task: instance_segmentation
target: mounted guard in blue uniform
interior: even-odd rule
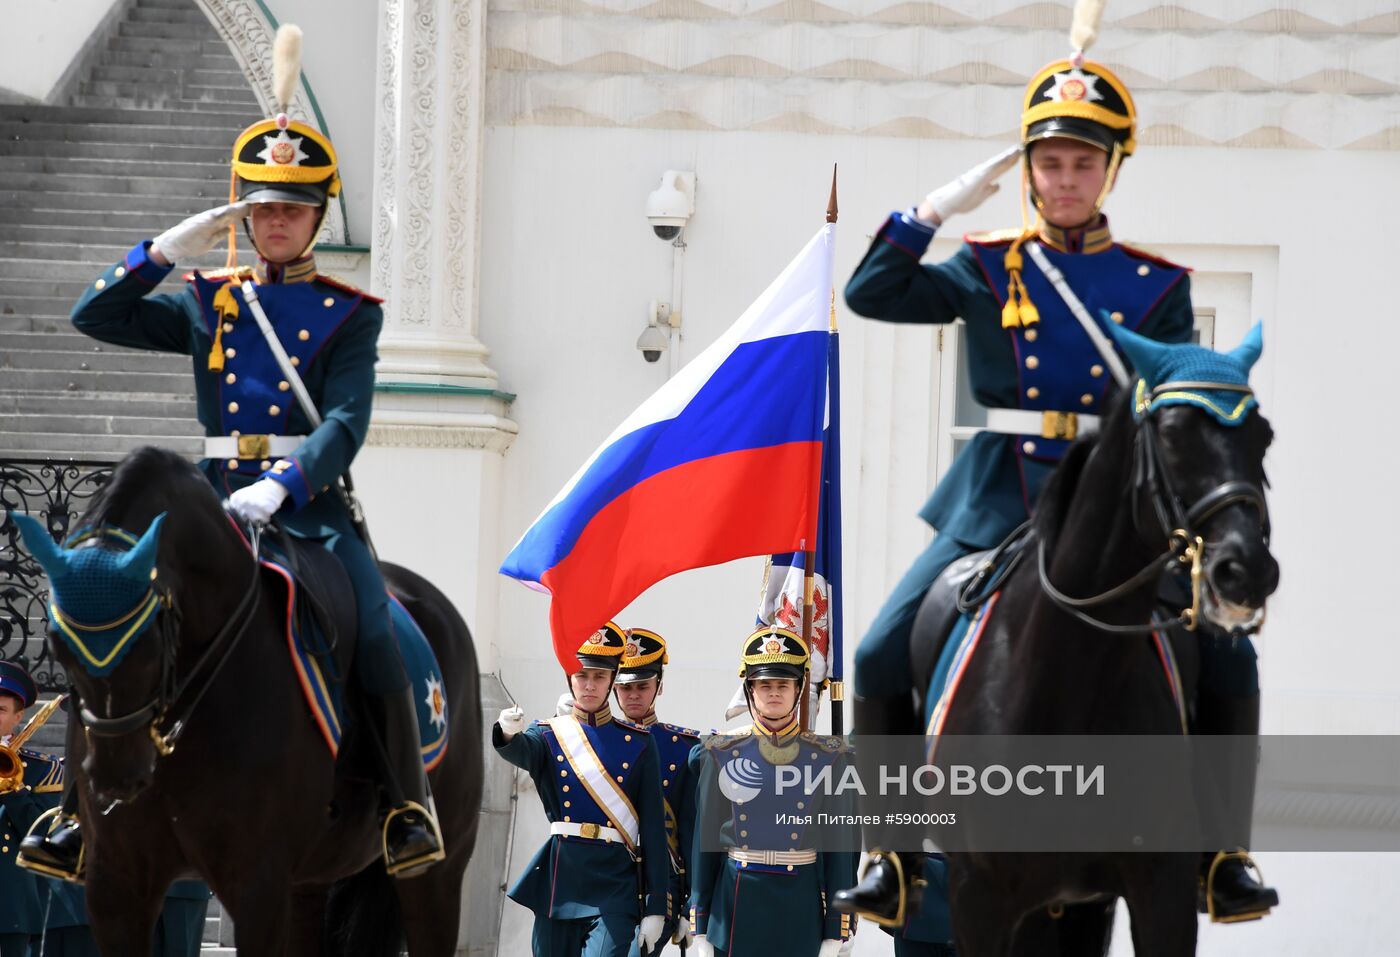
[[[690,901],[695,957],[834,957],[855,931],[855,919],[830,908],[830,895],[855,880],[859,829],[847,824],[822,824],[822,814],[851,817],[854,803],[841,792],[808,794],[804,787],[777,787],[778,768],[801,767],[806,780],[820,779],[824,771],[832,782],[841,782],[850,755],[842,739],[802,731],[799,715],[810,663],[808,647],[797,633],[775,626],[764,626],[744,640],[740,672],[753,723],[742,731],[711,735],[692,751],[690,762],[697,793],[695,836],[690,858],[692,874]]]
[[[614,717],[607,702],[628,642],[625,633],[611,621],[582,645],[577,654],[581,669],[568,678],[573,702],[570,712],[528,726],[519,707],[504,708],[492,730],[492,744],[501,756],[532,776],[550,824],[550,836],[507,894],[535,914],[531,951],[537,957],[625,957],[634,946],[649,954],[662,943],[673,873],[655,734],[643,727]]]
[[[379,336],[384,319],[380,299],[319,272],[313,251],[330,203],[342,189],[335,148],[318,130],[284,113],[299,72],[300,30],[293,37],[279,30],[275,86],[283,112],[244,129],[233,144],[230,204],[189,218],[152,240],[141,241],[93,282],[72,310],[75,328],[103,342],[191,356],[200,422],[205,430],[205,457],[199,466],[231,511],[253,526],[276,520],[292,536],[321,543],[343,564],[354,589],[359,616],[353,670],[369,701],[370,721],[383,736],[388,765],[383,770],[385,859],[390,875],[413,877],[444,856],[422,761],[414,697],[391,627],[388,593],[348,482],[348,468],[368,434]],[[81,879],[81,833],[75,795],[68,794],[50,832],[25,839],[26,865],[64,879]],[[232,264],[236,254],[236,224],[241,222],[259,258],[253,265],[186,274],[186,287],[176,294],[151,294],[176,264],[208,253],[227,234]]]
[[[689,755],[701,738],[700,731],[660,721],[656,713],[656,700],[661,695],[665,666],[670,662],[666,640],[654,631],[631,627],[625,631],[626,643],[614,687],[618,704],[628,720],[648,730],[657,746],[662,785],[668,847],[672,863],[671,885],[668,894],[668,912],[661,939],[653,950],[643,950],[638,939],[628,957],[654,957],[663,950],[667,941],[679,944],[688,943],[690,930],[686,909],[689,892],[689,858],[694,834],[695,782],[689,767]]]
[[[944,324],[964,320],[971,393],[986,410],[986,427],[966,445],[919,514],[938,534],[895,587],[855,653],[853,720],[857,734],[920,734],[924,729],[911,686],[910,635],[917,611],[935,579],[959,557],[995,546],[1029,518],[1044,482],[1079,431],[1092,428],[1124,360],[1104,335],[1109,321],[1161,342],[1187,342],[1194,328],[1188,268],[1115,240],[1102,209],[1126,159],[1136,151],[1137,112],[1129,90],[1112,70],[1082,58],[1098,24],[1082,27],[1076,10],[1075,57],[1046,64],[1026,85],[1017,145],[978,165],[908,209],[891,212],[846,287],[846,303],[861,316],[897,323]],[[1201,733],[1258,733],[1258,681],[1254,650],[1249,639],[1222,637],[1203,644],[1201,685],[1192,730]],[[878,826],[865,833],[873,861],[858,886],[836,895],[836,906],[889,926],[902,926],[917,905],[925,864],[922,851],[894,850]],[[998,189],[997,178],[1017,165],[1036,220],[1025,228],[965,235],[962,247],[946,262],[925,265],[921,260],[937,230],[954,214],[970,212]],[[1211,914],[1218,919],[1246,919],[1267,913],[1278,895],[1252,878],[1246,855],[1209,855],[1202,872]]]

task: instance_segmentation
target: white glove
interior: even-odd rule
[[[642,918],[638,933],[642,951],[647,952],[651,950],[661,938],[664,928],[665,918],[661,915],[650,915]]]
[[[838,957],[844,942],[838,939],[823,939],[818,953],[818,957]]]
[[[272,479],[261,479],[246,487],[233,492],[227,500],[231,508],[246,521],[255,525],[266,525],[281,506],[288,495],[286,488]]]
[[[246,217],[250,203],[240,201],[194,215],[156,237],[152,246],[172,264],[201,256],[214,248],[231,223]]]
[[[525,717],[522,709],[516,705],[500,711],[497,722],[501,728],[504,737],[508,739],[523,731],[525,724]]]
[[[574,703],[571,693],[564,693],[557,699],[555,716],[567,716],[573,714]]]
[[[676,928],[672,939],[674,943],[678,943],[690,936],[690,924],[688,918],[679,916]]]
[[[687,957],[714,957],[714,947],[703,934],[692,938]]]
[[[994,181],[1019,161],[1023,147],[1018,144],[972,168],[953,181],[929,193],[923,202],[931,208],[939,223],[946,222],[950,216],[971,211],[982,203],[1001,187]]]

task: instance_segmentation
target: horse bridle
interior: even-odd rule
[[[261,528],[254,526],[249,537],[252,551],[253,567],[250,581],[239,602],[184,679],[177,682],[175,670],[181,616],[171,591],[156,578],[151,585],[160,597],[161,607],[152,626],[158,632],[161,676],[157,688],[148,702],[135,710],[116,716],[101,716],[92,711],[75,691],[74,698],[78,706],[78,717],[85,731],[90,735],[107,738],[119,737],[146,728],[161,757],[171,755],[191,716],[247,630],[259,592]],[[175,708],[192,690],[194,694],[182,708]],[[162,725],[168,726],[169,731],[161,732]]]
[[[1166,393],[1196,390],[1240,392],[1242,400],[1253,394],[1249,386],[1199,381],[1173,381],[1140,393],[1134,409],[1137,427],[1134,438],[1133,506],[1135,526],[1142,512],[1139,496],[1146,491],[1151,495],[1150,504],[1160,530],[1168,539],[1168,548],[1129,579],[1100,594],[1087,598],[1074,598],[1058,590],[1049,579],[1046,542],[1042,537],[1038,549],[1038,571],[1041,588],[1061,609],[1097,629],[1116,634],[1139,635],[1178,626],[1194,632],[1200,621],[1206,542],[1198,530],[1220,511],[1237,504],[1253,505],[1259,512],[1266,544],[1270,536],[1270,520],[1264,493],[1256,484],[1238,479],[1222,483],[1185,508],[1172,488],[1168,474],[1162,467],[1159,442],[1152,418],[1153,400]],[[1102,621],[1083,611],[1115,601],[1160,578],[1166,570],[1185,565],[1189,568],[1192,604],[1171,620],[1155,620],[1143,625],[1120,625]],[[1258,630],[1259,620],[1232,633],[1247,634]]]

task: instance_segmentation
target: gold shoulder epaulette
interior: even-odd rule
[[[806,742],[814,744],[830,753],[836,753],[845,749],[845,744],[843,739],[839,737],[821,735],[808,731],[803,731],[800,736]]]
[[[1012,242],[1021,237],[1026,231],[1019,227],[982,232],[965,234],[963,239],[967,242],[987,245]]]
[[[701,731],[663,722],[658,722],[658,725],[662,727],[671,733],[696,738],[701,737]]]
[[[648,728],[621,717],[614,716],[614,721],[619,725],[625,727],[630,730],[637,731],[646,734],[652,733]]]
[[[252,276],[254,269],[250,266],[235,266],[206,271],[198,270],[198,275],[207,280],[213,281],[236,280],[240,282]],[[193,280],[196,270],[183,275],[186,281]]]
[[[340,291],[354,295],[376,304],[383,303],[383,299],[368,293],[345,280],[330,274],[318,272],[315,278],[317,282],[322,282]]]
[[[711,736],[704,742],[706,748],[710,750],[725,749],[746,738],[752,733],[749,729],[735,733],[717,734]]]
[[[1168,268],[1179,269],[1187,268],[1164,257],[1144,247],[1121,242],[1116,242],[1117,246],[1134,258],[1143,259]]]

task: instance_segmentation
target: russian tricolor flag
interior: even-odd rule
[[[828,342],[833,298],[832,265],[835,226],[827,223],[769,287],[720,338],[657,391],[605,440],[523,535],[501,566],[502,573],[551,594],[551,627],[556,653],[567,672],[578,668],[575,652],[584,639],[656,582],[678,572],[751,556],[815,547],[827,387]]]

